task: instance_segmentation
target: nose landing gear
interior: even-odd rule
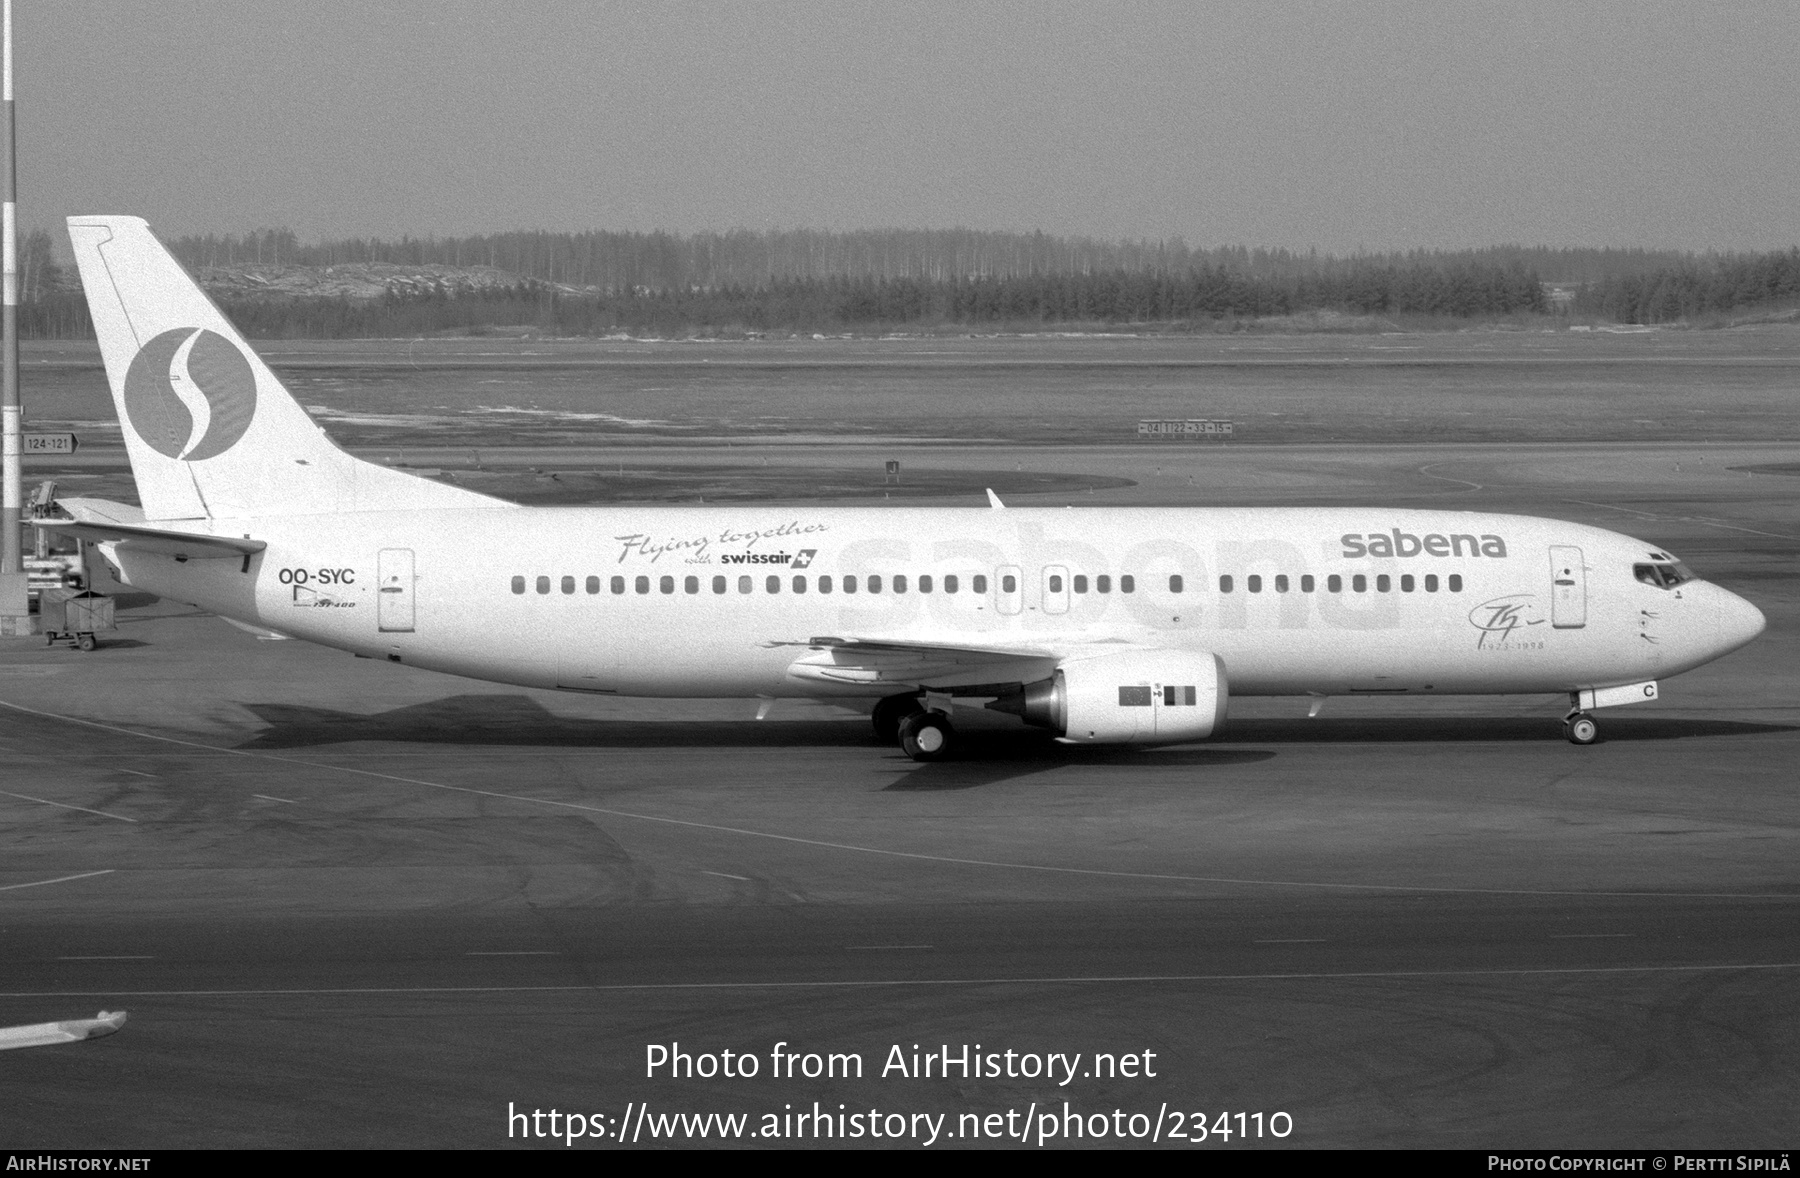
[[[1592,716],[1579,710],[1573,710],[1564,718],[1563,729],[1565,738],[1574,744],[1583,746],[1595,744],[1599,737],[1599,730],[1596,722]]]

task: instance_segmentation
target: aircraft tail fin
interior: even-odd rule
[[[70,235],[143,509],[150,520],[238,518],[362,511],[513,506],[502,501],[356,459],[334,445],[140,217],[78,215],[67,220]]]

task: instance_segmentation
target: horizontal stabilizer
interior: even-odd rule
[[[53,532],[95,542],[124,542],[133,550],[160,554],[183,559],[238,559],[261,552],[267,547],[266,542],[254,539],[199,535],[145,526],[114,523],[55,520],[33,520],[34,525]]]
[[[104,499],[83,497],[60,497],[55,500],[55,505],[73,516],[75,520],[83,522],[109,522],[127,524],[144,524],[148,518],[141,507]]]

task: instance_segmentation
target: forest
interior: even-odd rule
[[[1731,255],[1705,260],[1685,260],[1641,272],[1603,275],[1579,289],[1570,307],[1573,313],[1625,323],[1668,324],[1725,316],[1747,308],[1800,306],[1800,247],[1786,251],[1751,255]]]
[[[1410,312],[1443,316],[1544,310],[1542,288],[1528,272],[1475,267],[1445,271],[1415,268],[1372,268],[1281,282],[1252,279],[1221,268],[1170,274],[1117,271],[1004,278],[901,279],[847,278],[780,279],[753,286],[628,291],[610,294],[568,291],[537,280],[457,291],[442,285],[391,291],[379,300],[239,298],[224,305],[247,334],[264,338],[386,337],[475,330],[491,325],[527,325],[560,335],[869,332],[957,327],[991,330],[1039,330],[1063,326],[1181,325],[1203,320],[1273,316],[1322,307],[1374,314]]]
[[[789,231],[711,233],[521,232],[471,236],[301,242],[287,229],[176,238],[169,245],[248,335],[260,338],[398,337],[524,328],[560,335],[730,335],[912,331],[1217,330],[1327,313],[1430,327],[1484,318],[1559,315],[1624,323],[1674,323],[1800,303],[1800,249],[1757,254],[1687,254],[1665,251],[1520,247],[1339,255],[1239,247],[1194,248],[1179,240],[1125,241],[967,230]],[[76,339],[93,334],[77,283],[55,263],[49,234],[29,233],[21,251],[21,336]],[[371,296],[319,295],[290,278],[333,271],[357,271]]]

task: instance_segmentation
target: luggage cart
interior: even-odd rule
[[[101,632],[115,630],[115,604],[112,598],[86,590],[60,589],[46,589],[41,592],[39,603],[40,628],[51,645],[63,640],[86,653],[100,646],[96,635]]]

